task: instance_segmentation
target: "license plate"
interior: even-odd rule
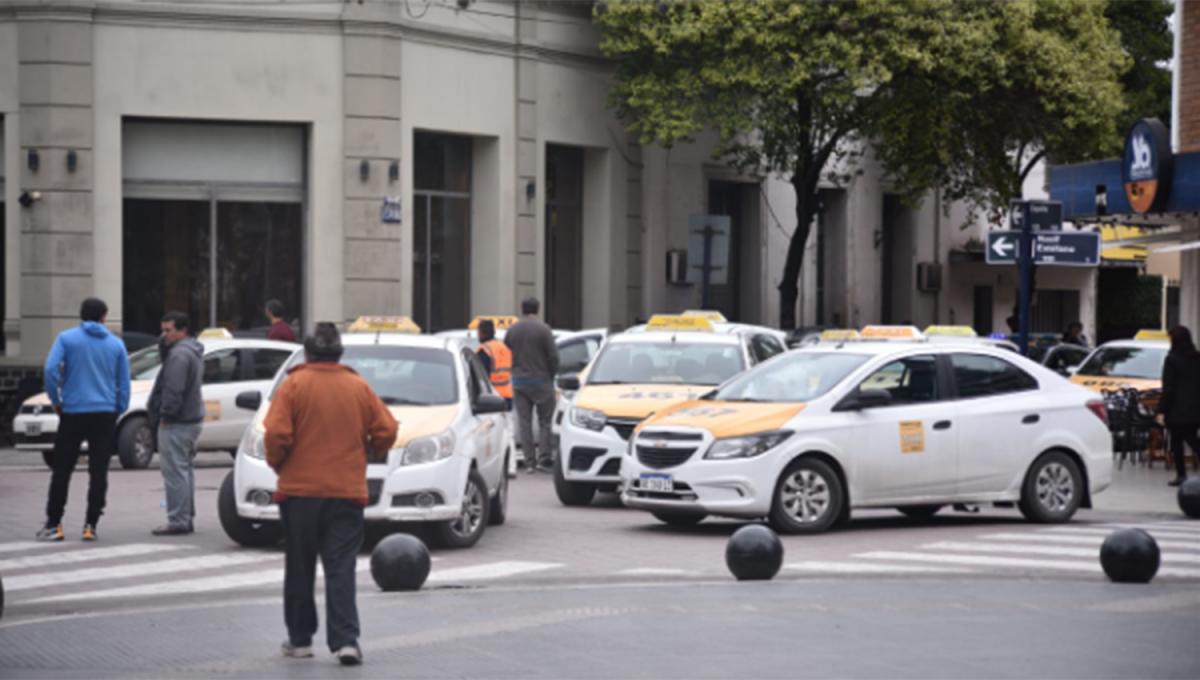
[[[25,424],[25,435],[32,437],[40,436],[42,432],[42,424],[39,422],[30,422]]]
[[[667,474],[660,474],[644,473],[640,475],[640,489],[647,492],[668,493],[673,493],[673,479],[671,475]]]

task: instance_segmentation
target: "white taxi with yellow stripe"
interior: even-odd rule
[[[1037,364],[1010,352],[985,345],[922,342],[914,330],[864,329],[863,335],[900,341],[831,341],[793,351],[754,368],[704,397],[661,410],[640,425],[621,465],[622,499],[627,506],[648,510],[660,520],[675,525],[693,525],[709,515],[753,519],[766,517],[782,533],[821,532],[848,518],[852,508],[893,507],[911,516],[930,516],[947,504],[1016,504],[1031,521],[1064,522],[1111,482],[1112,449],[1103,400]]]
[[[576,393],[571,401],[562,405],[565,411],[561,426],[559,452],[554,469],[556,493],[564,505],[587,505],[598,490],[615,490],[620,480],[620,465],[633,430],[645,417],[672,404],[699,397],[757,362],[751,342],[756,334],[714,331],[712,323],[702,316],[655,315],[645,327],[610,337],[583,374],[560,377],[559,389]]]
[[[299,346],[295,343],[233,337],[226,329],[204,329],[197,338],[204,348],[202,397],[206,408],[206,416],[197,445],[200,450],[235,450],[252,415],[234,405],[236,394],[246,390],[267,389],[279,368]],[[148,399],[161,365],[159,349],[155,344],[130,354],[131,395],[129,408],[119,417],[116,428],[116,455],[124,469],[144,469],[150,464],[156,448],[146,411]],[[41,453],[49,466],[59,420],[46,393],[40,393],[25,400],[12,424],[16,449]]]
[[[356,322],[341,336],[345,351],[340,362],[354,369],[372,386],[400,424],[397,439],[384,462],[368,464],[369,505],[363,513],[368,522],[430,522],[437,541],[447,547],[467,547],[477,542],[489,524],[501,524],[506,520],[508,493],[507,459],[511,454],[506,402],[495,391],[474,352],[457,339],[415,334],[411,321],[404,317],[367,317]],[[286,378],[286,369],[305,360],[301,349],[288,362],[269,393],[248,392],[238,396],[238,405],[256,410],[253,425],[247,429],[238,450],[235,467],[221,487],[218,501],[221,524],[230,538],[243,545],[269,545],[279,540],[279,509],[272,499],[278,478],[265,459],[263,421],[270,406],[270,396]]]
[[[1161,382],[1164,363],[1170,348],[1169,335],[1163,330],[1141,330],[1130,340],[1111,341],[1102,345],[1091,352],[1070,378],[1071,382],[1097,392],[1127,388],[1131,388],[1141,392],[1161,389]]]

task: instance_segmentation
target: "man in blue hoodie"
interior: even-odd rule
[[[72,473],[78,461],[82,441],[88,442],[89,489],[83,540],[96,540],[96,526],[106,504],[107,472],[113,451],[114,429],[117,419],[130,405],[130,371],[124,344],[107,330],[104,324],[108,310],[106,304],[98,298],[88,298],[80,305],[81,325],[57,335],[44,367],[45,390],[60,417],[53,453],[53,468],[46,511],[47,518],[44,528],[37,533],[38,540],[61,541],[65,538],[62,523]]]

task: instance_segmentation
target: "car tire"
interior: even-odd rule
[[[775,486],[769,518],[772,526],[782,534],[810,534],[824,532],[836,524],[843,515],[845,496],[840,479],[829,465],[815,458],[803,457],[791,463],[780,476]]]
[[[1031,466],[1025,477],[1019,507],[1023,515],[1030,521],[1038,523],[1060,523],[1069,521],[1080,506],[1084,492],[1082,475],[1076,462],[1066,454],[1058,451],[1050,451],[1039,456]]]
[[[489,524],[495,526],[502,525],[506,522],[509,490],[509,478],[507,472],[509,464],[510,456],[506,454],[503,470],[501,475],[497,492],[490,502],[488,517]]]
[[[697,525],[707,517],[707,514],[663,511],[652,511],[651,514],[660,521],[672,527],[684,528],[693,527]]]
[[[915,519],[925,519],[930,518],[937,514],[944,506],[936,504],[930,504],[926,505],[916,505],[900,506],[895,509],[907,517]]]
[[[53,450],[49,451],[43,451],[41,452],[44,463],[46,467],[52,470],[54,466],[53,463],[54,461]]]
[[[236,505],[234,471],[231,470],[225,477],[218,494],[218,512],[220,525],[229,538],[240,545],[247,547],[268,547],[277,544],[283,537],[282,528],[279,523],[274,521],[254,522],[238,515]]]
[[[457,549],[470,547],[479,541],[483,534],[489,521],[490,504],[488,499],[486,483],[481,474],[474,467],[469,473],[464,494],[462,511],[459,517],[453,520],[437,523],[434,532],[435,540],[441,547]]]
[[[4,608],[4,591],[2,578],[0,578],[0,619],[2,619]]]
[[[596,493],[596,485],[589,483],[566,481],[562,467],[563,463],[561,456],[556,456],[553,463],[554,473],[554,486],[557,497],[563,505],[572,507],[590,505]]]
[[[127,419],[120,427],[117,437],[117,452],[121,465],[125,469],[144,469],[148,467],[154,455],[156,447],[153,440],[153,432],[150,427],[148,418],[144,416],[134,416]]]

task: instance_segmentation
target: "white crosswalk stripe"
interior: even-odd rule
[[[881,564],[865,562],[812,561],[785,564],[784,569],[797,571],[839,574],[936,574],[959,573],[972,573],[972,570],[965,568],[934,566],[895,564]]]
[[[257,553],[232,553],[197,557],[172,559],[146,563],[137,563],[108,567],[90,567],[67,571],[30,574],[12,577],[5,581],[5,589],[9,592],[50,586],[83,583],[95,584],[123,578],[139,578],[161,574],[173,574],[211,569],[221,569],[267,561],[279,562],[283,558],[279,555]]]
[[[920,546],[924,549],[960,552],[1006,553],[1093,558],[1098,558],[1099,553],[1096,548],[1088,547],[1016,544],[1002,543],[980,543],[945,541]],[[1163,562],[1183,563],[1200,565],[1200,555],[1172,553],[1162,555]]]
[[[974,566],[1044,570],[1095,572],[1102,572],[1098,559],[1090,561],[1066,560],[1049,560],[995,556],[887,551],[877,551],[856,555],[861,558],[872,559],[929,562],[943,564],[970,565]],[[1159,569],[1158,575],[1200,578],[1200,569],[1188,569],[1173,567]]]
[[[33,549],[59,546],[62,544],[50,542],[19,541],[13,542],[0,543],[0,553],[25,551]]]
[[[38,555],[0,560],[0,570],[6,571],[30,568],[37,568],[69,564],[82,563],[99,560],[123,557],[138,556],[180,550],[194,547],[183,544],[131,544],[108,547],[71,549],[61,552],[44,553]]]
[[[522,561],[501,561],[491,563],[438,570],[433,570],[427,580],[428,583],[449,583],[465,581],[475,581],[509,577],[517,575],[560,568],[565,565],[558,563],[528,562]]]
[[[1084,535],[1006,532],[1005,533],[988,534],[978,537],[985,540],[1018,541],[1029,541],[1037,543],[1068,543],[1100,546],[1104,542],[1105,535]],[[1155,541],[1161,549],[1169,548],[1195,551],[1200,550],[1200,541],[1192,542],[1160,540]]]
[[[1066,534],[1087,535],[1106,537],[1124,528],[1141,528],[1145,530],[1157,539],[1171,539],[1200,541],[1200,534],[1195,534],[1170,530],[1160,529],[1156,527],[1131,527],[1109,528],[1075,527],[1053,527],[1055,528],[1042,529],[1038,532],[1050,535],[1062,535]]]

